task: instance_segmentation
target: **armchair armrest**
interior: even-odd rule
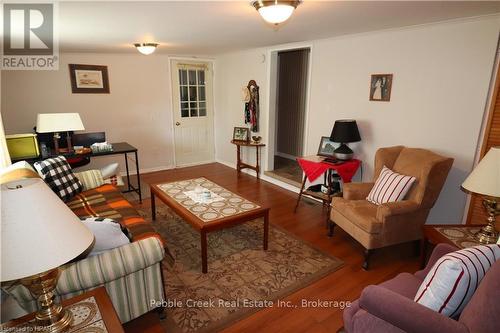
[[[343,187],[343,198],[347,200],[362,200],[366,198],[373,187],[374,183],[346,183]]]
[[[397,293],[383,287],[372,285],[364,289],[360,298],[360,307],[371,314],[407,332],[421,333],[439,333],[443,332],[464,333],[470,332],[463,324],[448,317],[440,314]]]
[[[412,201],[402,201],[398,202],[391,202],[379,205],[377,208],[376,218],[380,221],[384,221],[385,218],[390,216],[399,215],[410,213],[415,211],[419,209],[420,207],[416,202]]]

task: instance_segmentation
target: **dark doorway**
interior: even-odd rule
[[[302,49],[282,51],[278,52],[277,64],[276,95],[276,104],[274,169],[269,175],[295,185],[300,184],[302,176],[302,172],[295,159],[303,155],[305,120],[305,116],[307,93],[307,84],[310,48]]]

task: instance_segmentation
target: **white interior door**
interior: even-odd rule
[[[214,161],[214,145],[212,83],[212,70],[211,63],[193,62],[178,60],[173,60],[171,64],[173,97],[175,154],[176,166],[186,166],[206,163]]]

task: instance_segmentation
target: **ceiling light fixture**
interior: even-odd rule
[[[284,22],[289,19],[293,12],[300,3],[300,0],[261,0],[255,1],[252,4],[266,22],[277,25]]]
[[[134,45],[141,54],[147,55],[152,54],[156,49],[159,44],[157,43],[135,43]]]

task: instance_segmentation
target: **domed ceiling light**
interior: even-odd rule
[[[135,43],[134,45],[140,53],[141,53],[145,55],[149,55],[153,53],[156,49],[159,44],[157,43]]]
[[[300,3],[302,1],[298,0],[291,1],[289,0],[261,0],[255,1],[252,4],[256,9],[265,21],[277,25],[284,22],[289,19],[293,12]]]

